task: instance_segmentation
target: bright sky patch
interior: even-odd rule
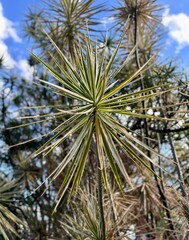
[[[177,14],[170,14],[168,9],[164,14],[162,22],[168,29],[168,34],[171,38],[172,40],[176,41],[178,45],[176,49],[176,52],[179,52],[180,50],[188,45],[189,45],[189,16],[182,12]]]

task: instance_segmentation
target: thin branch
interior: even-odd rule
[[[167,128],[163,129],[158,129],[150,127],[149,126],[149,130],[154,131],[152,132],[163,133],[167,133],[178,132],[185,131],[189,129],[189,126],[186,126],[186,127],[175,129],[171,129]]]

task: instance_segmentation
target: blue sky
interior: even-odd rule
[[[7,64],[11,67],[15,66],[21,71],[23,75],[28,76],[32,71],[27,64],[26,57],[27,59],[28,51],[32,47],[30,43],[25,39],[23,37],[23,28],[24,16],[27,12],[30,7],[39,5],[40,0],[0,0],[0,55],[3,53],[7,60]],[[183,66],[187,69],[189,69],[189,12],[189,0],[159,0],[158,2],[167,7],[164,11],[163,23],[166,28],[166,34],[164,40],[164,48],[162,52],[162,58],[166,58],[169,57],[175,59]],[[97,0],[97,4],[103,2],[102,0]],[[113,0],[110,4],[114,4],[117,0]]]

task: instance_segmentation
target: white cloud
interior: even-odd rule
[[[2,55],[4,59],[4,63],[5,67],[10,68],[11,68],[15,67],[15,63],[16,64],[14,60],[11,56],[8,50],[8,46],[5,44],[4,40],[9,39],[7,38],[12,38],[14,42],[18,42],[19,43],[22,41],[20,37],[17,35],[16,30],[14,27],[14,23],[5,17],[4,18],[3,12],[3,8],[1,2],[0,4],[0,58]]]
[[[11,56],[8,51],[8,47],[7,46],[4,42],[0,40],[0,57],[3,57],[3,61],[4,59],[3,63],[6,68],[13,68],[15,65],[16,64],[14,60]]]
[[[101,24],[103,24],[104,28],[107,28],[107,25],[112,24],[115,20],[115,18],[113,17],[103,17],[101,21]]]
[[[4,83],[2,79],[0,79],[0,91],[1,93],[4,88]]]
[[[20,42],[19,43],[22,41],[20,37],[18,36],[14,27],[14,26],[13,22],[9,20],[3,16],[3,8],[1,2],[0,4],[0,24],[1,22],[0,27],[0,40],[4,40],[10,37],[16,42]]]
[[[29,65],[27,60],[23,59],[22,59],[18,62],[17,66],[18,68],[21,72],[21,76],[27,80],[30,81],[32,81],[33,77],[34,69],[35,68]]]
[[[4,60],[4,66],[7,68],[12,68],[17,67],[18,70],[20,70],[21,77],[25,78],[27,80],[31,81],[33,77],[34,70],[35,69],[28,64],[27,60],[23,59],[22,59],[17,62],[13,59],[9,51],[8,47],[5,42],[6,39],[11,38],[12,38],[13,41],[18,43],[22,42],[21,38],[17,35],[16,30],[14,27],[14,23],[5,17],[4,18],[3,11],[3,7],[0,1],[0,57],[2,56]],[[0,82],[0,88],[2,85],[1,80]]]
[[[189,45],[189,15],[184,14],[186,13],[173,14],[169,14],[169,10],[165,11],[162,22],[168,29],[169,31],[169,33],[168,33],[172,40],[176,41],[178,45],[177,50],[176,48],[177,53],[179,51],[186,46]]]

